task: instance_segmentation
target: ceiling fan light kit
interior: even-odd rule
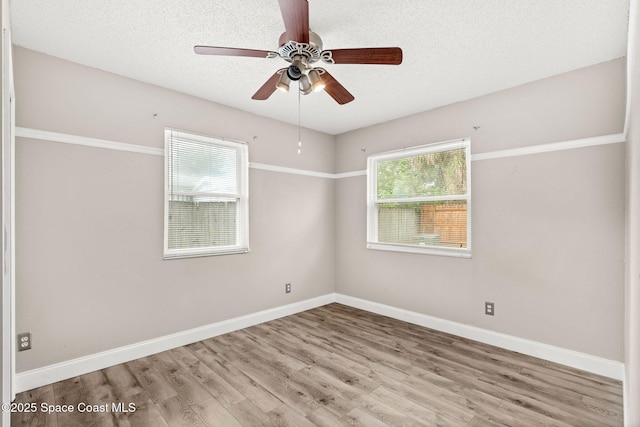
[[[307,68],[307,58],[301,55],[296,55],[292,61],[292,65],[287,68],[287,74],[290,80],[294,81],[298,81],[302,77],[303,73]]]
[[[291,81],[288,76],[287,72],[282,72],[278,81],[278,83],[276,83],[276,87],[280,90],[284,92],[289,92],[289,86]]]
[[[322,40],[317,34],[309,30],[308,0],[278,0],[286,30],[279,38],[279,49],[275,51],[207,46],[194,46],[195,54],[210,55],[235,56],[266,58],[280,58],[290,63],[289,67],[280,69],[274,73],[251,98],[255,100],[267,100],[276,89],[288,92],[291,81],[298,81],[299,92],[304,95],[325,90],[340,106],[352,101],[355,97],[323,68],[312,66],[320,61],[327,64],[360,64],[399,65],[402,61],[402,50],[398,47],[354,48],[348,49],[323,50]]]
[[[300,80],[299,83],[300,92],[304,95],[310,94],[312,91],[312,86],[307,75],[303,75]]]
[[[324,90],[325,86],[324,82],[323,82],[319,72],[318,71],[318,70],[313,69],[308,72],[308,77],[312,87],[313,92],[318,92]]]

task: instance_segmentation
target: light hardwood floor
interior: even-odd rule
[[[332,304],[22,393],[16,398],[18,403],[35,403],[36,413],[13,413],[11,426],[151,426],[331,426],[432,426],[534,426],[619,426],[623,424],[622,389],[620,382],[338,304]],[[43,405],[73,405],[75,412],[46,414],[41,411]],[[114,411],[111,403],[135,404],[135,412]],[[109,412],[78,412],[86,404]]]

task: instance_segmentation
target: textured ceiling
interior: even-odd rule
[[[626,52],[629,0],[348,0],[309,0],[310,28],[321,36],[325,49],[400,46],[405,58],[400,66],[362,65],[326,65],[327,70],[355,96],[355,101],[341,107],[324,92],[301,96],[302,126],[332,134],[337,134],[460,101],[557,74],[624,56]],[[277,0],[11,0],[12,37],[15,44],[48,54],[196,96],[243,110],[294,124],[298,123],[298,96],[295,90],[285,93],[277,91],[266,101],[252,101],[251,96],[277,69],[287,65],[282,59],[205,56],[195,55],[192,48],[195,44],[275,50],[284,27]]]

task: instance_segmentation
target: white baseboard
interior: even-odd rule
[[[624,380],[624,363],[525,339],[443,319],[382,304],[337,293],[336,302],[346,305],[411,323],[495,346],[586,371],[621,381]]]
[[[119,364],[216,336],[308,310],[335,302],[422,326],[514,351],[619,380],[624,380],[624,367],[623,363],[504,334],[382,304],[337,293],[331,293],[326,295],[258,312],[146,341],[16,374],[15,385],[17,393],[32,389]]]
[[[17,373],[15,379],[15,387],[17,393],[32,389],[140,358],[209,338],[311,309],[335,302],[335,295],[331,293],[326,295],[246,315],[177,333],[95,354],[27,371]]]

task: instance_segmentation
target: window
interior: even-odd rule
[[[466,257],[471,257],[470,143],[468,138],[401,150],[369,156],[367,172],[368,182],[367,247],[373,249]]]
[[[249,251],[248,238],[248,150],[247,143],[228,141],[166,129],[165,134],[165,224],[164,259],[200,256],[245,253]]]

